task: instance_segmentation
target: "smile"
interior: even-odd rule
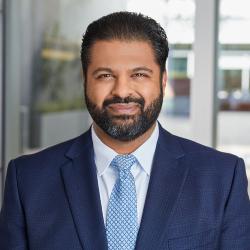
[[[139,108],[138,105],[139,104],[131,103],[115,103],[117,104],[112,104],[108,105],[108,109],[112,111],[113,113],[126,114],[133,114],[137,112]]]

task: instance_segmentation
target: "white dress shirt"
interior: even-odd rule
[[[156,125],[150,137],[138,148],[132,153],[137,159],[139,163],[135,163],[131,168],[131,172],[134,177],[135,181],[137,197],[137,205],[138,227],[140,224],[141,220],[146,196],[151,172],[153,159],[154,155],[159,134],[159,128],[157,122]],[[118,177],[118,173],[115,169],[110,166],[110,164],[114,157],[119,154],[105,144],[99,139],[92,125],[91,131],[94,151],[95,162],[97,170],[97,176],[100,196],[104,222],[106,225],[106,218],[109,199],[114,185]]]

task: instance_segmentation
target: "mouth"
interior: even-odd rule
[[[107,107],[112,113],[122,115],[120,114],[127,115],[133,115],[137,113],[139,109],[139,105],[136,103],[114,103],[116,104],[111,104]]]

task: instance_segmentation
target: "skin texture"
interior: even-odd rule
[[[103,105],[104,101],[115,97],[124,98],[130,97],[139,99],[143,98],[145,102],[144,107],[144,111],[156,99],[160,96],[161,87],[164,95],[167,77],[166,71],[164,72],[160,83],[160,67],[156,62],[153,50],[148,42],[144,41],[129,41],[111,40],[109,41],[97,41],[91,49],[91,59],[88,68],[85,86],[86,90],[85,94],[90,101],[95,104],[98,109],[103,109]],[[119,154],[127,154],[133,152],[149,138],[156,124],[156,122],[142,135],[131,141],[124,141],[113,138],[104,131],[94,121],[93,126],[96,133],[103,143],[109,146]],[[131,119],[119,119],[118,117],[123,115],[130,116],[139,115],[141,111],[138,104],[133,102],[118,104],[111,104],[106,107],[109,114],[116,118],[112,121],[119,125],[125,125],[134,121]]]

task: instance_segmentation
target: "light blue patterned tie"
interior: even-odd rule
[[[119,176],[115,184],[110,197],[107,214],[106,230],[108,245],[108,250],[134,250],[135,246],[138,229],[137,222],[137,210],[136,191],[134,178],[130,170],[133,164],[137,161],[134,155],[129,154],[127,155],[117,155],[111,163],[111,166],[118,170]]]

